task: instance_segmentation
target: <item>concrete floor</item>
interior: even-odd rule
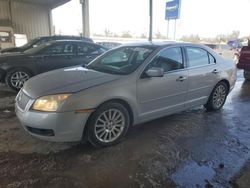
[[[239,71],[237,84],[233,91],[231,92],[223,109],[217,112],[207,112],[201,107],[146,123],[131,129],[122,143],[112,147],[101,149],[96,149],[85,143],[51,143],[38,140],[25,133],[14,114],[13,102],[15,94],[1,84],[0,89],[0,187],[59,187],[141,187],[250,187],[250,166],[248,162],[250,155],[250,82],[245,82],[242,76],[242,71]]]

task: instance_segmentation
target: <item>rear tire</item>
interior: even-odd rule
[[[24,84],[32,75],[28,70],[21,68],[16,68],[14,69],[13,69],[8,72],[7,73],[5,79],[6,85],[7,85],[12,89],[16,91],[18,91],[22,88]]]
[[[102,105],[92,114],[87,124],[87,132],[88,140],[93,146],[98,147],[105,147],[113,145],[119,142],[126,134],[128,130],[130,123],[129,113],[127,109],[121,104],[116,102],[110,102]]]
[[[205,106],[208,111],[214,111],[218,110],[222,108],[226,100],[227,96],[229,92],[229,90],[228,86],[225,82],[221,81],[223,82],[219,82],[214,88],[210,96],[206,105]]]
[[[250,71],[247,71],[245,69],[243,74],[245,79],[245,80],[250,81]]]

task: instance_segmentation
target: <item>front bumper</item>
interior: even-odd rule
[[[82,138],[83,132],[87,119],[89,115],[88,113],[62,112],[50,113],[52,112],[44,112],[32,111],[28,110],[33,102],[29,101],[25,109],[23,110],[15,103],[15,108],[16,114],[21,123],[23,127],[27,132],[33,136],[43,140],[57,142],[71,142],[80,141]]]
[[[3,82],[6,74],[6,72],[0,68],[0,82]]]

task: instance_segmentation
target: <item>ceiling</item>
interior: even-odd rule
[[[10,1],[21,2],[31,4],[36,4],[49,7],[51,9],[55,8],[64,4],[70,1],[71,0],[0,0],[1,1]]]

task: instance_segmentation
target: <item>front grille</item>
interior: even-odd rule
[[[4,80],[5,74],[4,70],[0,69],[0,82],[3,82]]]
[[[19,107],[23,110],[24,110],[26,106],[30,99],[31,98],[27,95],[21,90],[18,94],[16,98],[16,101]]]

